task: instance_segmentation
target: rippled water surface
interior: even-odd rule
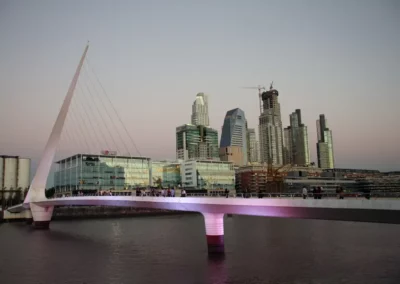
[[[4,224],[0,225],[0,283],[11,284],[91,283],[95,284],[108,283],[116,284],[165,283],[182,284],[199,283],[280,283],[372,283],[400,283],[400,225],[305,220],[277,219],[257,217],[237,216],[225,219],[225,241],[226,253],[224,258],[209,258],[207,254],[203,218],[199,215],[182,215],[183,216],[147,217],[105,220],[64,221],[52,222],[50,231],[35,231],[23,223]]]

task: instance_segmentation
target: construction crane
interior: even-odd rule
[[[262,90],[266,90],[265,86],[257,85],[259,86],[253,87],[241,87],[244,89],[258,89],[259,93],[259,100],[260,114],[262,114]]]
[[[281,192],[283,189],[283,184],[284,178],[289,170],[292,168],[292,164],[285,164],[274,168],[271,159],[267,165],[268,166],[267,171],[267,189],[271,192]]]
[[[273,177],[274,181],[283,181],[284,177],[287,176],[288,172],[293,168],[293,165],[291,164],[286,164],[276,169],[276,170]]]

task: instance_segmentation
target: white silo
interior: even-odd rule
[[[4,161],[3,156],[0,156],[0,192],[3,188],[3,184],[4,168],[3,170],[4,165]]]
[[[0,192],[4,187],[5,191],[16,190],[20,189],[22,192],[21,199],[23,196],[23,191],[29,187],[30,181],[30,159],[22,158],[17,157],[19,156],[0,156]],[[5,192],[4,198],[7,199],[10,197],[10,192]],[[11,197],[15,197],[15,193],[13,193]]]
[[[20,188],[22,192],[21,194],[21,198],[23,198],[23,194],[25,189],[29,188],[30,182],[30,172],[31,160],[27,158],[19,158],[18,165],[18,175],[17,188]]]
[[[3,188],[4,186],[6,191],[11,190],[16,190],[17,188],[17,184],[18,164],[18,157],[12,156],[3,156],[3,179],[4,177],[3,184]],[[5,192],[5,199],[9,198],[10,194],[8,191],[6,194]]]

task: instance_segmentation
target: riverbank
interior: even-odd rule
[[[72,206],[70,207],[56,207],[54,210],[52,220],[65,220],[88,219],[97,219],[120,218],[144,217],[153,216],[172,215],[189,214],[193,214],[197,212],[189,212],[155,209],[132,208],[128,207],[106,207],[100,206],[96,207],[76,206]],[[2,218],[1,217],[0,222],[21,222],[26,221],[26,218],[16,218],[12,219]]]

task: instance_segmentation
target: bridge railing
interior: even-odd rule
[[[225,198],[303,198],[303,194],[299,192],[291,193],[257,193],[253,192],[247,193],[231,193],[225,194],[224,192],[202,193],[191,193],[186,194],[187,197],[202,197]],[[100,195],[96,193],[75,194],[59,195],[55,195],[48,199],[71,197],[94,196],[126,196],[149,197],[157,197],[161,198],[166,197],[172,197],[170,196],[163,196],[159,193],[156,193],[148,191],[143,191],[138,195],[134,192],[110,192],[106,194]],[[350,192],[348,193],[344,193],[341,195],[344,198],[400,198],[400,192],[373,192],[369,193],[357,192]],[[308,193],[306,198],[313,198],[317,199],[328,198],[339,198],[340,195],[334,192],[323,192],[318,194]],[[183,197],[181,196],[173,196],[176,197]]]

